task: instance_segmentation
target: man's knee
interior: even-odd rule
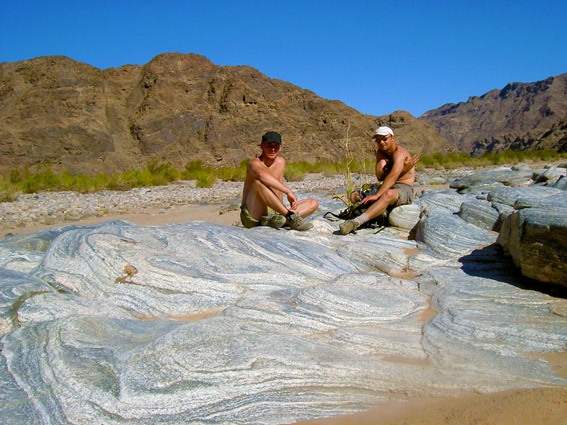
[[[309,198],[309,199],[302,200],[301,203],[299,210],[301,214],[300,215],[305,218],[306,217],[311,214],[318,208],[319,204],[317,200],[313,198]]]
[[[389,205],[396,203],[399,197],[398,191],[394,189],[389,189],[383,196]]]
[[[309,201],[310,210],[313,212],[314,211],[318,208],[319,204],[317,200],[313,198],[310,198]]]
[[[351,203],[355,203],[359,201],[360,199],[360,195],[358,191],[352,191],[350,195],[350,199]]]

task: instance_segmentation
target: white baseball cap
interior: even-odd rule
[[[383,136],[392,135],[393,137],[394,133],[393,131],[390,127],[384,126],[382,126],[377,129],[376,128],[375,135],[378,136]]]

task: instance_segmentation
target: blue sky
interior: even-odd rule
[[[3,1],[0,13],[0,62],[11,62],[49,55],[63,55],[102,69],[127,64],[145,64],[158,54],[168,52],[195,53],[204,55],[217,65],[250,65],[271,78],[278,78],[310,90],[327,99],[338,99],[366,114],[381,115],[404,109],[417,117],[446,103],[465,101],[471,96],[479,96],[493,89],[500,89],[510,82],[531,82],[567,72],[567,1],[434,1],[309,1],[214,1],[83,0]]]

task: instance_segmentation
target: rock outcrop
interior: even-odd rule
[[[455,149],[430,126],[402,111],[383,117],[365,115],[337,100],[326,100],[309,91],[284,81],[269,78],[249,66],[217,66],[203,56],[188,54],[161,54],[142,66],[127,65],[103,70],[60,56],[42,57],[20,62],[0,64],[0,171],[20,166],[51,164],[54,169],[94,175],[99,172],[113,173],[138,168],[152,160],[170,162],[179,169],[192,160],[200,160],[211,166],[235,165],[258,154],[261,135],[268,130],[280,131],[284,141],[284,155],[288,160],[327,161],[341,160],[347,156],[345,144],[348,137],[350,151],[359,157],[371,158],[375,148],[370,138],[373,130],[382,122],[389,122],[396,132],[399,142],[415,154],[430,154],[438,151],[447,152]]]
[[[500,152],[509,149],[521,150],[550,149],[561,152],[567,151],[567,73],[531,83],[510,83],[501,90],[493,90],[481,96],[470,97],[467,102],[456,104],[447,104],[439,108],[428,111],[419,118],[435,127],[439,133],[461,149],[476,156],[489,152]]]
[[[364,410],[381,401],[417,396],[434,397],[539,386],[567,387],[567,381],[533,353],[564,351],[567,344],[567,302],[531,284],[531,291],[495,242],[499,234],[492,230],[501,205],[537,212],[563,192],[557,188],[503,185],[487,192],[481,178],[470,176],[475,186],[457,182],[459,188],[425,192],[412,206],[393,210],[392,221],[402,226],[360,230],[355,234],[339,236],[337,223],[324,219],[324,212],[342,209],[340,201],[319,195],[320,209],[313,219],[314,229],[306,232],[224,226],[201,222],[143,227],[119,220],[86,227],[72,226],[0,240],[0,329],[2,333],[0,359],[0,420],[10,424],[59,423],[150,424],[239,424],[285,423]],[[543,256],[553,248],[565,250],[565,239],[553,239],[557,244],[544,247]],[[528,240],[535,241],[542,227],[538,221]],[[499,170],[508,182],[514,170]],[[551,196],[528,196],[537,191]],[[534,177],[546,172],[533,170]]]

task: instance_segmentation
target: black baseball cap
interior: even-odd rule
[[[282,143],[281,136],[278,132],[270,131],[265,133],[262,137],[262,142],[271,143],[271,142],[275,142],[281,145]]]

